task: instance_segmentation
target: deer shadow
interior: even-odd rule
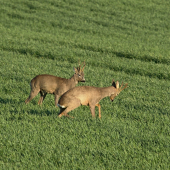
[[[55,110],[51,110],[53,111],[47,109],[43,110],[45,109],[37,110],[39,109],[35,110],[37,109],[29,109],[31,110],[27,110],[27,113],[30,115],[44,116],[49,116],[56,115],[57,116],[59,111]]]
[[[34,101],[28,105],[32,105],[32,108],[28,107],[26,107],[26,105],[24,101],[23,100],[19,100],[19,101],[15,99],[4,98],[0,97],[0,104],[5,105],[9,105],[7,106],[11,105],[11,110],[8,106],[9,110],[9,112],[12,114],[24,114],[26,113],[30,115],[46,116],[50,116],[54,114],[58,115],[59,111],[60,110],[55,107],[55,106],[49,108],[51,109],[45,109],[45,106],[41,105],[42,106],[37,105],[37,103],[38,102]],[[20,108],[19,109],[15,106],[17,103],[17,107],[19,105]]]
[[[15,99],[3,98],[0,97],[0,103],[3,104],[14,104],[18,103],[18,100]],[[22,103],[24,101],[20,100],[19,99],[19,103]]]

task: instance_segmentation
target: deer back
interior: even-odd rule
[[[101,100],[102,96],[100,88],[91,86],[78,86],[76,87],[75,87],[69,90],[62,95],[59,101],[59,104],[64,106],[67,107],[69,105],[70,101],[74,100],[75,99],[80,101],[81,105],[90,105],[88,104],[93,103],[95,104],[99,102]]]
[[[45,74],[41,74],[43,75],[39,75],[34,78],[31,80],[31,84],[32,88],[36,88],[37,90],[37,88],[41,90],[46,91],[48,93],[54,93],[54,91],[60,87],[62,87],[62,85],[66,84],[67,80],[68,79],[58,77],[56,76]]]

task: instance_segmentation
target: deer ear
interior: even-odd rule
[[[119,89],[119,82],[117,80],[116,84],[116,88]]]
[[[78,73],[78,72],[77,68],[73,67],[74,72],[77,73]]]
[[[112,81],[112,86],[116,88],[116,85],[114,79]]]

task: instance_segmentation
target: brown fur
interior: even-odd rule
[[[95,117],[95,106],[97,106],[99,110],[99,118],[101,118],[101,113],[100,109],[101,107],[99,103],[100,100],[108,96],[110,96],[111,101],[113,101],[116,96],[124,89],[127,88],[127,83],[122,89],[123,83],[122,84],[120,88],[119,87],[119,83],[117,80],[116,84],[113,79],[112,86],[100,88],[101,87],[85,86],[81,86],[75,87],[71,89],[62,95],[58,103],[58,105],[60,108],[60,110],[59,117],[64,116],[70,117],[69,116],[67,113],[81,105],[85,105],[89,106],[91,111],[92,117]]]
[[[78,82],[85,82],[84,73],[83,71],[85,66],[85,62],[84,61],[84,65],[81,71],[81,69],[80,63],[78,68],[74,68],[75,74],[69,79],[62,78],[55,76],[46,74],[38,75],[32,79],[30,84],[31,88],[31,91],[29,96],[25,101],[26,104],[30,102],[39,92],[41,94],[40,98],[38,102],[38,104],[42,104],[43,101],[48,93],[51,94],[53,94],[55,97],[55,104],[57,108],[57,106],[58,100],[61,95],[70,89],[76,86]]]

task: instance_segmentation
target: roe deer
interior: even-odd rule
[[[99,118],[101,118],[101,111],[100,109],[101,107],[99,103],[100,100],[108,96],[110,96],[110,99],[113,103],[114,98],[124,89],[127,88],[127,83],[123,88],[123,81],[121,86],[119,89],[119,84],[118,80],[115,84],[114,79],[112,82],[112,86],[106,87],[100,88],[102,87],[85,86],[81,86],[75,87],[64,93],[59,100],[58,105],[60,108],[60,110],[59,117],[63,116],[72,117],[67,114],[67,113],[81,105],[88,105],[90,108],[90,112],[91,110],[92,117],[95,117],[95,106],[97,106],[99,110]]]
[[[38,104],[42,104],[43,101],[48,93],[56,95],[55,96],[55,104],[57,108],[57,106],[58,100],[61,95],[70,89],[76,86],[78,82],[85,82],[84,73],[83,71],[85,66],[85,61],[82,70],[79,62],[79,67],[75,68],[74,69],[75,74],[69,79],[62,78],[55,76],[46,74],[38,75],[32,79],[30,84],[31,88],[31,91],[29,96],[25,101],[26,104],[30,102],[39,92],[41,94],[40,98],[38,102]]]

